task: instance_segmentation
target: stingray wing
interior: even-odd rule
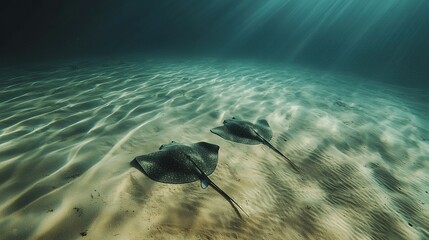
[[[206,175],[210,175],[216,168],[218,160],[218,154],[219,146],[204,142],[200,142],[188,145],[175,142],[170,142],[172,143],[162,145],[159,151],[136,157],[136,161],[140,165],[147,176],[153,180],[165,183],[187,183],[195,181],[201,178],[198,171],[193,164],[194,162]]]
[[[263,137],[266,141],[270,141],[272,139],[272,135],[273,135],[272,131],[268,123],[265,119],[259,119],[254,126],[255,131]]]
[[[213,133],[227,140],[240,143],[253,145],[260,144],[261,144],[261,142],[257,140],[243,137],[237,135],[232,132],[231,131],[230,129],[225,126],[219,126],[221,127],[217,127],[210,130]]]
[[[192,149],[197,152],[197,156],[193,158],[193,160],[197,165],[207,176],[213,173],[217,165],[218,161],[218,152],[220,147],[218,145],[212,144],[205,142],[196,142],[198,143],[191,144]]]
[[[195,181],[199,179],[198,175],[195,173],[194,168],[191,164],[186,164],[187,161],[182,163],[180,162],[181,156],[174,156],[173,152],[167,151],[159,151],[136,157],[136,160],[143,170],[146,175],[150,178],[155,181],[166,183],[187,183]]]

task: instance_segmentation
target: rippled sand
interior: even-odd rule
[[[2,85],[0,89],[0,230],[3,239],[235,239],[429,239],[429,140],[428,91],[424,89],[405,89],[340,75],[330,75],[295,67],[272,66],[254,62],[154,58],[143,60],[71,62],[9,68],[2,68]],[[204,141],[220,145],[219,164],[210,178],[239,203],[250,216],[241,220],[224,198],[211,188],[201,189],[198,182],[176,185],[154,182],[129,164],[135,156],[155,151],[163,144],[172,140],[188,143]],[[302,168],[302,174],[296,174],[283,159],[263,145],[246,145],[225,141],[208,130],[219,125],[225,119],[233,116],[252,121],[262,118],[268,119],[274,134],[272,143]]]

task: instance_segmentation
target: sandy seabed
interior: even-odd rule
[[[0,230],[2,239],[303,239],[429,239],[429,89],[412,89],[363,80],[353,76],[329,74],[292,66],[278,66],[250,61],[201,59],[161,58],[154,57],[141,60],[85,61],[1,68],[0,109]],[[158,150],[159,146],[173,140],[185,143],[204,141],[219,145],[219,164],[210,178],[240,204],[250,216],[240,219],[225,199],[211,188],[201,189],[198,182],[186,184],[167,184],[154,182],[129,163],[134,157]],[[209,129],[221,125],[223,120],[232,117],[253,121],[262,118],[267,119],[273,131],[271,143],[303,169],[298,175],[285,161],[264,145],[246,145],[227,141],[211,133]]]

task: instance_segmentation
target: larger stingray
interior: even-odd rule
[[[233,118],[229,119],[223,121],[223,126],[217,127],[210,130],[213,133],[225,139],[235,142],[254,145],[257,144],[263,144],[269,147],[277,153],[286,159],[295,171],[299,172],[299,168],[287,157],[270,143],[269,141],[272,137],[272,132],[268,123],[265,119],[260,119],[254,124],[250,122],[237,119]]]
[[[228,201],[240,217],[242,217],[235,206],[236,205],[247,215],[240,205],[213,182],[208,176],[213,173],[217,165],[218,159],[218,152],[220,146],[204,142],[199,142],[192,144],[183,144],[172,141],[171,143],[162,145],[160,146],[159,151],[150,153],[145,155],[138,156],[134,159],[142,168],[144,173],[153,180],[160,182],[177,184],[193,182],[199,180],[201,181],[201,187],[204,189],[210,185]]]

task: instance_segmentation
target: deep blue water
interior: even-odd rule
[[[172,54],[229,57],[245,57],[263,59],[276,62],[296,63],[325,70],[334,70],[351,72],[362,76],[409,86],[426,86],[429,73],[429,0],[321,0],[317,1],[303,0],[273,0],[259,1],[237,0],[233,1],[223,0],[210,1],[192,0],[159,0],[155,1],[143,0],[102,0],[90,1],[78,0],[76,1],[32,1],[9,3],[1,8],[0,20],[2,25],[1,52],[1,63],[34,62],[43,59],[96,56],[104,56],[113,57],[126,54],[144,55],[149,52],[161,52]]]

